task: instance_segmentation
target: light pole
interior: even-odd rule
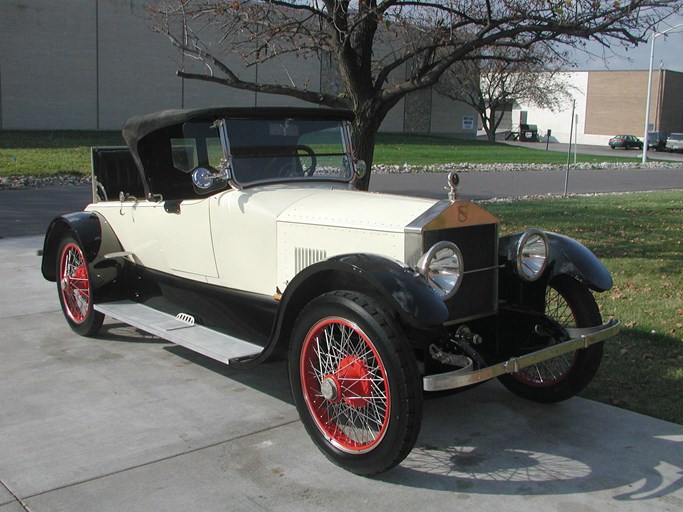
[[[651,38],[651,43],[649,64],[648,77],[648,82],[646,104],[645,114],[644,133],[643,143],[642,162],[644,165],[647,161],[648,140],[649,130],[650,104],[651,98],[651,88],[655,41],[656,37],[667,34],[669,32],[679,27],[683,27],[683,23],[680,23],[660,32],[653,31]]]

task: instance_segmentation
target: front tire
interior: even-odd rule
[[[289,357],[289,373],[293,395],[302,423],[317,446],[332,462],[354,473],[367,476],[381,473],[400,463],[413,448],[420,430],[423,400],[416,362],[402,331],[372,298],[358,293],[341,291],[328,293],[313,300],[300,314],[294,330]]]
[[[67,236],[61,242],[59,247],[56,273],[58,294],[61,307],[67,322],[73,331],[82,336],[94,336],[103,324],[104,315],[94,310],[92,282],[87,262],[79,242],[73,236]]]
[[[504,386],[517,395],[530,400],[543,403],[551,403],[565,400],[577,394],[587,386],[595,375],[601,362],[603,351],[603,343],[598,343],[587,348],[568,353],[521,370],[513,374],[499,377]],[[598,306],[591,292],[575,279],[565,275],[560,275],[551,280],[546,291],[545,315],[563,327],[589,327],[601,325],[602,321]]]

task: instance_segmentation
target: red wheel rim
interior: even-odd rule
[[[88,272],[83,254],[80,248],[75,243],[69,243],[64,248],[60,259],[59,276],[59,287],[66,313],[72,321],[79,324],[84,322],[88,315],[91,303],[90,286]]]
[[[544,388],[551,387],[566,378],[575,364],[578,352],[574,351],[542,362],[538,364],[530,366],[512,374],[516,379],[531,387]],[[563,327],[571,327],[576,326],[576,319],[568,303],[562,294],[552,287],[548,287],[546,295],[546,303],[545,314]]]
[[[309,331],[304,341],[300,362],[301,385],[307,407],[318,428],[334,447],[348,453],[365,453],[375,448],[385,435],[390,416],[391,402],[387,377],[383,363],[373,343],[357,325],[342,318],[325,318],[316,323]]]

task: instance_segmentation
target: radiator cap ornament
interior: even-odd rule
[[[459,184],[460,180],[458,173],[455,171],[450,171],[448,175],[448,184],[450,189],[448,197],[451,202],[455,202],[457,199],[457,188]]]

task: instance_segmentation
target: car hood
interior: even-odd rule
[[[434,200],[356,191],[345,189],[320,189],[303,197],[280,213],[277,222],[339,227],[386,232],[403,232],[406,227],[439,202]]]

